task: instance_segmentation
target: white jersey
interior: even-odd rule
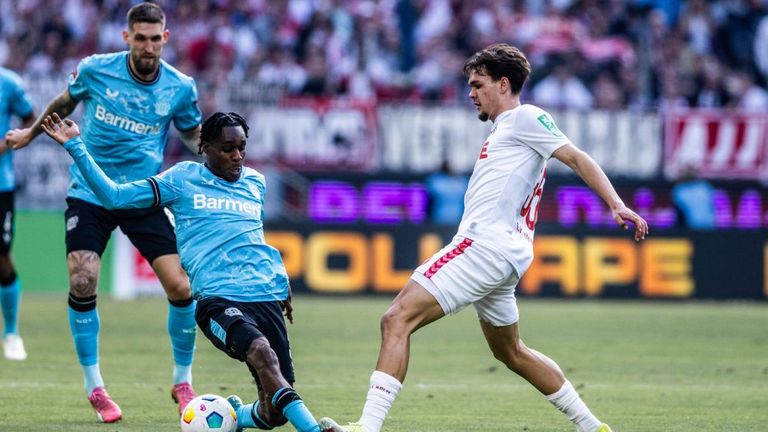
[[[484,143],[470,179],[464,202],[465,210],[456,236],[469,238],[497,251],[513,265],[520,277],[526,271],[531,262],[533,254],[533,239],[538,210],[546,175],[546,163],[554,151],[571,141],[557,128],[550,114],[538,107],[526,104],[504,112],[496,118],[490,134]]]

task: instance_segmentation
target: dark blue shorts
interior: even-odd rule
[[[66,250],[67,254],[73,251],[84,250],[96,252],[100,257],[103,253],[112,232],[118,226],[147,261],[151,264],[157,257],[170,254],[178,254],[175,233],[170,221],[163,208],[109,210],[103,207],[79,199],[68,197],[66,201],[68,206],[65,213],[66,227]]]
[[[278,301],[242,303],[215,297],[209,297],[197,302],[195,318],[198,325],[209,340],[219,349],[231,357],[245,363],[247,352],[253,340],[262,337],[266,338],[278,359],[283,377],[292,385],[295,380],[286,325],[283,317],[282,302]],[[249,364],[248,367],[261,391],[262,387],[255,370]]]

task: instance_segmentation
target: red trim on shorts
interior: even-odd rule
[[[461,242],[452,250],[448,252],[433,263],[430,267],[424,274],[425,277],[430,278],[435,274],[445,265],[453,259],[463,254],[465,250],[471,246],[474,240],[466,238]]]

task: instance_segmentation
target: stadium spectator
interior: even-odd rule
[[[279,251],[265,243],[262,216],[266,186],[263,174],[243,166],[249,127],[239,114],[218,112],[206,119],[201,130],[199,152],[206,156],[206,163],[181,162],[162,173],[140,180],[118,184],[108,177],[90,155],[73,120],[62,121],[58,115],[48,116],[41,127],[70,153],[84,178],[107,209],[132,209],[168,207],[175,216],[181,259],[189,273],[194,294],[198,301],[195,312],[197,324],[215,347],[247,365],[258,388],[259,400],[245,406],[237,395],[228,398],[237,413],[237,427],[269,430],[289,422],[301,432],[320,432],[320,428],[293,386],[295,379],[284,315],[293,323],[290,285]]]
[[[692,167],[687,167],[682,170],[678,180],[671,189],[671,196],[673,205],[680,225],[686,227],[699,230],[710,230],[715,228],[716,222],[714,203],[714,188],[710,182],[705,179],[697,177],[696,170]]]
[[[464,209],[464,195],[466,191],[468,183],[468,178],[464,175],[454,172],[447,160],[441,165],[441,170],[428,176],[425,181],[429,199],[429,210],[430,218],[434,223],[441,224],[454,225],[460,222]]]
[[[576,77],[565,59],[560,59],[555,62],[553,72],[534,86],[532,91],[533,101],[537,104],[554,110],[561,109],[578,109],[582,110],[592,107],[594,99],[591,93],[578,77]]]
[[[2,223],[0,241],[0,303],[4,324],[2,344],[5,358],[12,360],[26,360],[27,354],[18,327],[19,306],[21,294],[21,284],[10,253],[15,229],[15,212],[14,195],[15,185],[13,155],[6,138],[0,141],[0,193],[0,219]],[[23,87],[21,77],[6,68],[0,68],[0,94],[4,95],[0,102],[0,136],[4,136],[10,127],[14,115],[22,120],[22,127],[29,127],[35,120],[32,105]]]
[[[764,83],[768,82],[768,14],[766,14],[760,21],[757,29],[754,44],[754,56],[757,69],[761,75],[763,84]]]
[[[594,108],[602,110],[607,110],[612,111],[621,109],[625,107],[624,96],[618,82],[608,70],[604,70],[599,73],[592,87],[592,93],[594,96]]]
[[[422,327],[474,304],[487,343],[495,358],[535,387],[582,432],[610,432],[611,428],[593,415],[557,364],[543,354],[526,346],[520,338],[515,289],[533,259],[533,236],[546,173],[546,162],[551,156],[564,163],[582,178],[609,207],[612,219],[626,230],[628,222],[635,225],[635,241],[644,239],[648,231],[648,223],[623,203],[599,166],[585,153],[577,149],[557,127],[549,114],[536,106],[520,104],[520,93],[530,72],[530,65],[520,50],[505,44],[496,44],[476,53],[467,60],[463,69],[469,78],[470,96],[482,121],[490,120],[495,124],[480,153],[465,196],[466,207],[456,235],[449,244],[418,267],[381,319],[381,347],[360,420],[343,427],[329,418],[320,419],[321,426],[334,432],[379,432],[390,409],[402,387],[408,368],[412,334]]]
[[[685,6],[685,10],[680,18],[680,25],[681,31],[685,34],[692,52],[701,56],[712,53],[712,40],[715,28],[714,18],[709,9],[709,4],[704,0],[692,0]]]
[[[731,98],[731,106],[747,112],[764,112],[768,111],[768,92],[756,84],[751,73],[744,70],[739,70],[731,72],[725,80],[725,87]]]
[[[130,50],[84,58],[71,76],[68,87],[50,103],[31,127],[12,131],[5,137],[15,150],[25,146],[44,130],[41,126],[45,118],[55,112],[67,117],[82,100],[85,106],[84,135],[94,156],[111,175],[124,180],[143,178],[159,172],[168,129],[172,120],[188,147],[195,148],[199,140],[201,113],[197,105],[195,82],[159,58],[169,37],[162,8],[152,3],[142,3],[130,9],[127,15],[128,26],[122,35]],[[151,265],[166,292],[169,301],[168,326],[174,360],[172,397],[178,404],[179,413],[194,396],[191,372],[195,339],[194,304],[187,276],[180,265],[173,226],[161,207],[146,211],[114,212],[106,210],[77,167],[72,165],[70,187],[67,195],[66,226],[67,265],[70,283],[68,317],[79,362],[82,368],[86,393],[100,420],[109,423],[119,421],[123,413],[105,390],[99,366],[98,342],[100,321],[96,306],[97,286],[102,255],[113,230],[119,226]]]
[[[703,108],[719,108],[725,106],[728,100],[728,95],[724,87],[724,73],[722,65],[715,59],[711,56],[707,56],[702,59],[699,77],[699,87],[696,96],[695,106]]]

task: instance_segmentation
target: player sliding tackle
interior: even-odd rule
[[[320,420],[322,426],[336,432],[379,432],[387,414],[402,386],[408,366],[411,334],[418,329],[471,304],[475,306],[486,341],[495,358],[533,385],[582,432],[610,432],[610,427],[600,421],[592,414],[556,363],[545,355],[525,345],[519,335],[515,287],[532,261],[533,248],[532,244],[539,202],[542,197],[547,159],[553,157],[568,165],[609,205],[613,219],[626,229],[628,221],[635,225],[635,240],[642,240],[648,232],[647,223],[623,203],[598,165],[587,155],[572,145],[567,137],[561,133],[548,113],[537,107],[520,103],[520,92],[530,72],[530,65],[518,48],[498,43],[475,53],[464,66],[470,89],[469,96],[479,112],[479,120],[494,122],[490,135],[482,145],[465,197],[465,210],[457,233],[452,242],[415,270],[411,278],[381,319],[382,342],[376,369],[371,376],[367,397],[360,421],[341,427],[328,417]]]
[[[320,432],[320,427],[293,388],[294,374],[283,312],[289,321],[293,321],[290,285],[279,251],[265,243],[263,228],[263,201],[266,190],[264,175],[243,165],[249,128],[242,117],[234,113],[217,113],[208,118],[202,126],[198,153],[206,155],[206,163],[182,162],[157,175],[130,183],[115,184],[93,160],[80,137],[78,126],[71,119],[62,120],[55,113],[45,119],[41,127],[52,138],[64,146],[87,181],[106,208],[146,208],[164,205],[174,213],[181,262],[190,278],[193,296],[198,300],[195,313],[197,324],[216,347],[236,359],[246,363],[257,384],[259,397],[255,403],[244,405],[236,395],[227,398],[237,411],[238,428],[272,429],[289,421],[301,432]]]

